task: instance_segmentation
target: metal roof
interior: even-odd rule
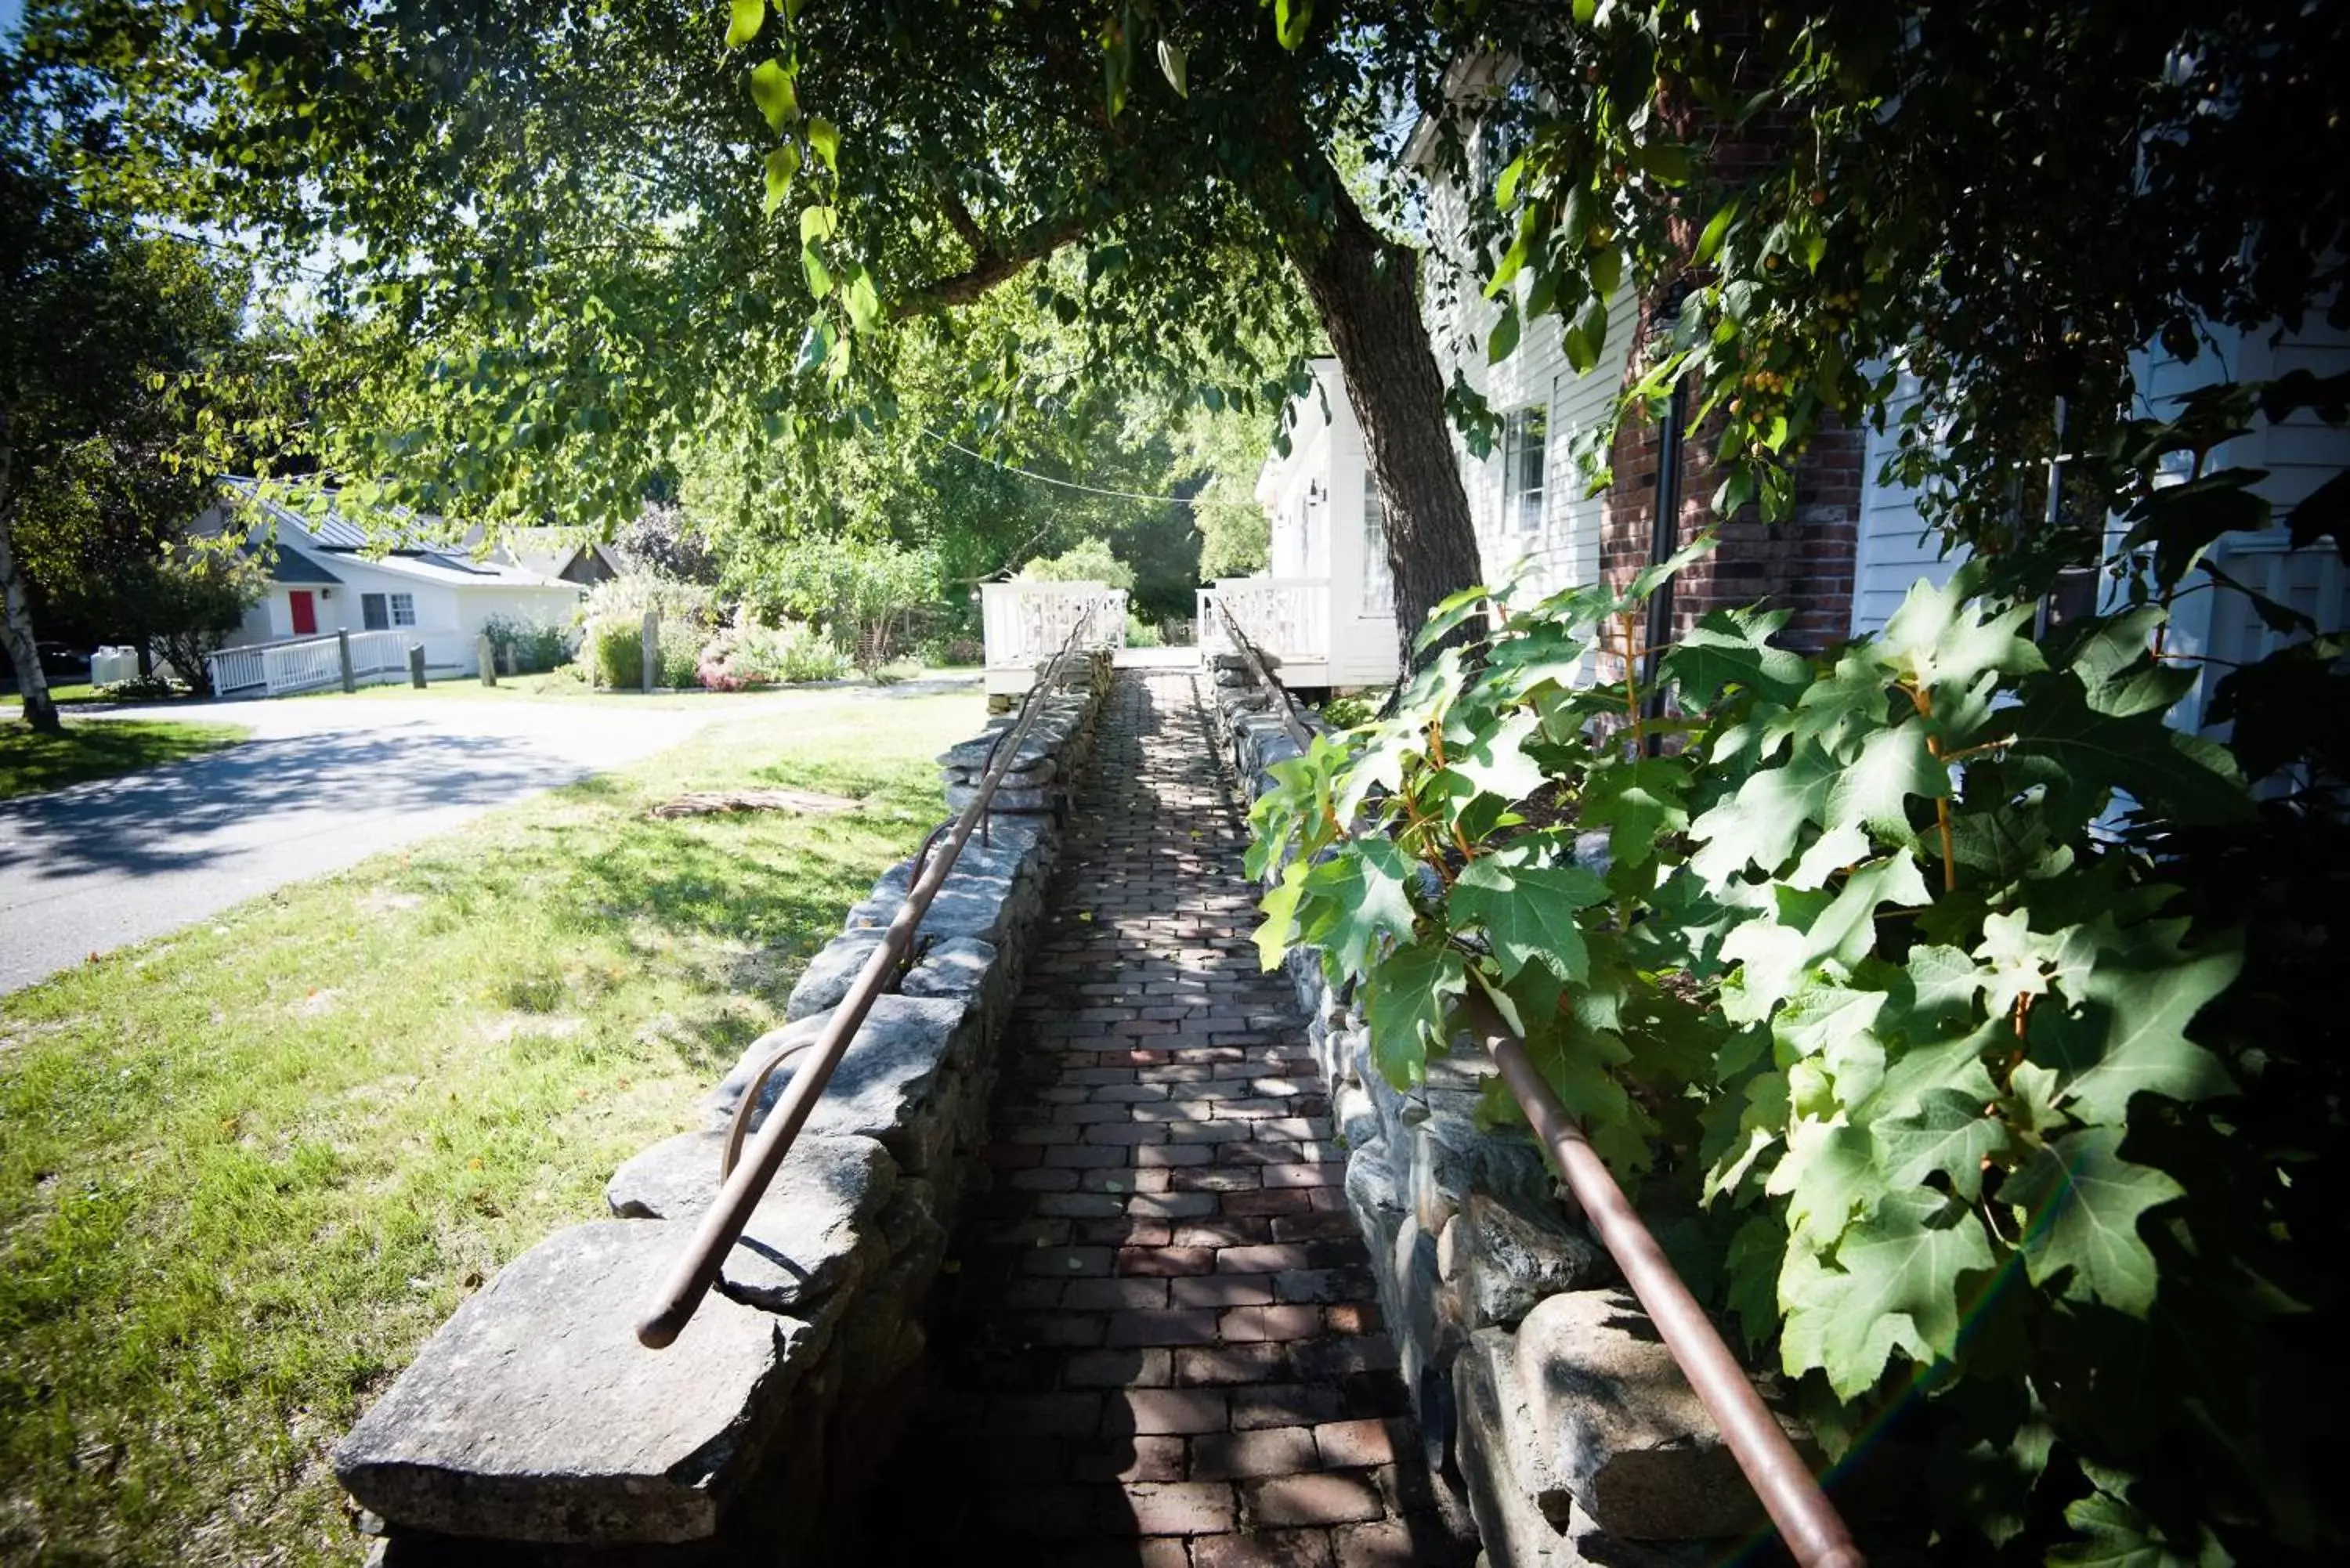
[[[437,535],[449,531],[442,519],[401,511],[380,523],[372,520],[365,526],[335,509],[333,493],[326,491],[327,510],[317,514],[288,506],[263,493],[256,481],[231,476],[222,483],[267,516],[282,541],[289,532],[301,549],[276,545],[271,576],[277,582],[343,582],[308,555],[312,552],[393,576],[460,587],[560,587],[576,591],[577,584],[490,556],[474,558]],[[319,574],[287,576],[286,572]]]

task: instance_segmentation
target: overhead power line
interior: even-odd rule
[[[1154,494],[1098,487],[1057,478],[1010,464],[962,445],[926,427],[918,427],[924,435],[948,448],[987,463],[1003,472],[1047,484],[1098,495],[1157,503],[1189,505],[1197,504],[1197,497]]]

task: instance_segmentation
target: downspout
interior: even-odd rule
[[[1686,410],[1683,379],[1677,377],[1668,394],[1659,429],[1649,565],[1659,566],[1669,560],[1679,546],[1679,512],[1681,502],[1681,466]],[[1674,587],[1669,577],[1659,586],[1651,597],[1642,672],[1648,715],[1654,719],[1663,714],[1663,694],[1659,675],[1662,650],[1671,639],[1674,611]],[[1667,296],[1658,324],[1663,329],[1676,324],[1686,288],[1678,285]],[[1659,737],[1650,737],[1652,752]]]

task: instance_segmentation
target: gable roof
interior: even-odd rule
[[[256,508],[270,523],[274,535],[264,545],[247,542],[247,550],[265,558],[273,581],[283,583],[342,583],[319,558],[346,560],[355,566],[454,587],[551,587],[577,591],[577,585],[522,564],[510,550],[475,556],[439,536],[449,531],[441,519],[403,512],[363,524],[336,509],[333,492],[324,492],[327,508],[320,514],[289,507],[265,493],[256,480],[231,476],[221,483],[245,505]],[[478,547],[478,529],[468,534]]]

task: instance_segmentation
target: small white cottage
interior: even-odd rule
[[[318,514],[282,504],[248,479],[224,481],[237,505],[257,509],[260,516],[244,547],[268,570],[268,588],[221,649],[222,695],[237,691],[239,673],[254,672],[253,686],[262,688],[262,660],[228,659],[234,652],[332,637],[338,632],[397,634],[403,669],[406,644],[422,643],[429,670],[477,672],[476,642],[493,618],[559,627],[569,624],[599,557],[588,545],[554,546],[525,566],[511,546],[481,549],[479,541],[440,542],[438,519],[422,518],[389,538],[332,508]],[[220,531],[229,521],[225,508],[199,522],[198,533]],[[272,680],[269,691],[290,689]]]

